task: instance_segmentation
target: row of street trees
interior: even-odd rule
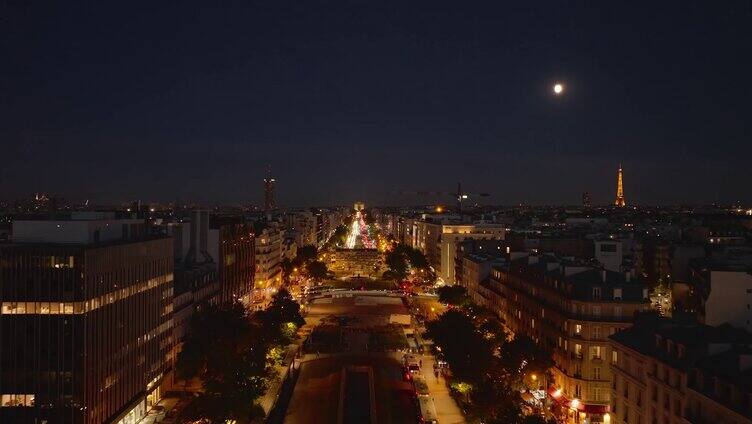
[[[178,377],[186,380],[197,378],[202,384],[203,390],[185,412],[184,419],[197,420],[201,419],[214,423],[222,423],[228,420],[235,420],[239,422],[261,422],[265,414],[256,402],[267,390],[269,380],[275,376],[274,367],[281,359],[284,348],[296,338],[297,328],[305,323],[300,311],[300,305],[294,301],[288,292],[283,289],[276,293],[271,304],[266,310],[250,313],[239,303],[219,305],[202,304],[192,317],[189,326],[189,331],[176,365]]]
[[[439,289],[439,300],[452,306],[437,319],[428,323],[426,336],[434,341],[437,350],[442,352],[451,371],[451,389],[468,414],[468,420],[487,424],[544,423],[543,411],[527,405],[522,398],[522,393],[530,389],[546,377],[553,363],[550,351],[541,348],[526,335],[508,333],[495,315],[471,301],[463,286],[448,286]]]

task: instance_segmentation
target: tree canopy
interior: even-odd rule
[[[386,253],[385,258],[385,263],[388,269],[387,278],[404,279],[408,274],[410,267],[418,270],[429,271],[429,273],[424,275],[425,278],[431,279],[430,268],[427,260],[424,254],[418,250],[403,244],[398,244],[394,249]]]
[[[254,402],[267,390],[267,381],[272,374],[274,361],[270,352],[279,351],[295,337],[297,329],[306,322],[300,314],[300,306],[284,288],[275,294],[269,308],[249,315],[240,303],[218,305],[202,304],[192,316],[183,349],[178,356],[176,367],[178,376],[185,379],[198,378],[202,382],[203,390],[187,409],[185,419],[206,419],[213,423],[223,423],[228,420],[235,420],[239,422],[250,422],[263,418],[263,410]]]
[[[327,265],[323,262],[319,261],[312,261],[306,264],[306,271],[309,276],[315,280],[321,280],[329,277],[330,275]]]
[[[270,306],[265,310],[256,312],[255,317],[265,328],[267,333],[273,341],[284,344],[291,342],[291,337],[294,337],[294,331],[305,323],[305,321],[300,312],[300,306],[292,297],[286,289],[280,289],[273,297]]]
[[[298,263],[303,264],[316,259],[318,254],[318,251],[315,245],[307,245],[299,247],[298,246],[296,259]]]
[[[463,286],[442,287],[439,293],[442,301],[459,306],[448,310],[433,321],[427,323],[426,337],[433,340],[437,348],[441,350],[451,371],[453,383],[452,388],[468,411],[469,419],[487,423],[516,423],[523,424],[544,423],[543,417],[537,411],[531,415],[522,409],[521,391],[537,387],[528,387],[525,377],[534,374],[544,376],[553,364],[550,351],[540,347],[529,337],[519,334],[512,337],[494,314],[482,307],[475,305],[467,296]]]
[[[266,391],[266,378],[269,372],[266,356],[269,343],[269,338],[261,326],[251,320],[240,303],[234,303],[217,307],[206,303],[191,318],[190,329],[177,362],[177,373],[182,378],[199,377],[203,384],[203,390],[187,413],[194,417],[206,418],[214,422],[223,422],[230,419],[248,422],[259,412],[254,406],[254,401]]]
[[[469,301],[466,288],[462,286],[458,285],[453,285],[451,286],[446,286],[440,287],[437,291],[439,298],[440,303],[448,304],[454,306],[461,306],[466,305]]]

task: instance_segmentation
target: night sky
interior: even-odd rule
[[[646,204],[752,201],[752,3],[746,1],[658,2],[584,2],[358,1],[342,2],[287,1],[145,2],[0,1],[0,198],[9,199],[37,192],[100,202],[140,199],[147,201],[261,202],[265,165],[270,164],[278,181],[278,200],[283,206],[341,204],[358,199],[381,204],[429,203],[441,198],[392,195],[392,190],[452,190],[458,180],[470,191],[493,193],[487,203],[578,204],[583,191],[591,191],[595,204],[613,201],[617,166],[623,162],[627,202]],[[550,91],[557,80],[567,85],[564,95],[556,97]]]

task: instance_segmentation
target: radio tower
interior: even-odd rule
[[[616,207],[625,207],[626,205],[623,188],[623,170],[621,164],[620,164],[618,169],[617,188],[616,198],[614,203]]]

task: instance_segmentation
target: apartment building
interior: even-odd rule
[[[509,264],[493,266],[488,287],[481,286],[480,291],[487,300],[487,305],[501,317],[512,332],[526,334],[538,343],[553,350],[553,381],[548,382],[549,392],[553,400],[566,408],[570,422],[602,422],[608,419],[611,405],[611,373],[608,363],[611,353],[608,336],[631,325],[635,313],[648,310],[650,306],[646,284],[627,273],[620,273],[592,267],[586,264],[563,260],[551,255],[533,255],[511,252]]]
[[[743,381],[741,377],[751,375],[752,357],[747,355],[752,337],[747,331],[728,326],[713,327],[680,318],[670,319],[659,317],[655,314],[643,314],[636,319],[634,326],[611,335],[612,403],[611,415],[614,423],[660,423],[667,424],[690,423],[749,423],[751,413],[750,380]]]
[[[255,240],[255,261],[256,265],[255,284],[256,289],[268,289],[277,288],[281,285],[282,279],[281,272],[282,250],[282,246],[284,238],[284,231],[275,223],[267,224],[257,232]]]

